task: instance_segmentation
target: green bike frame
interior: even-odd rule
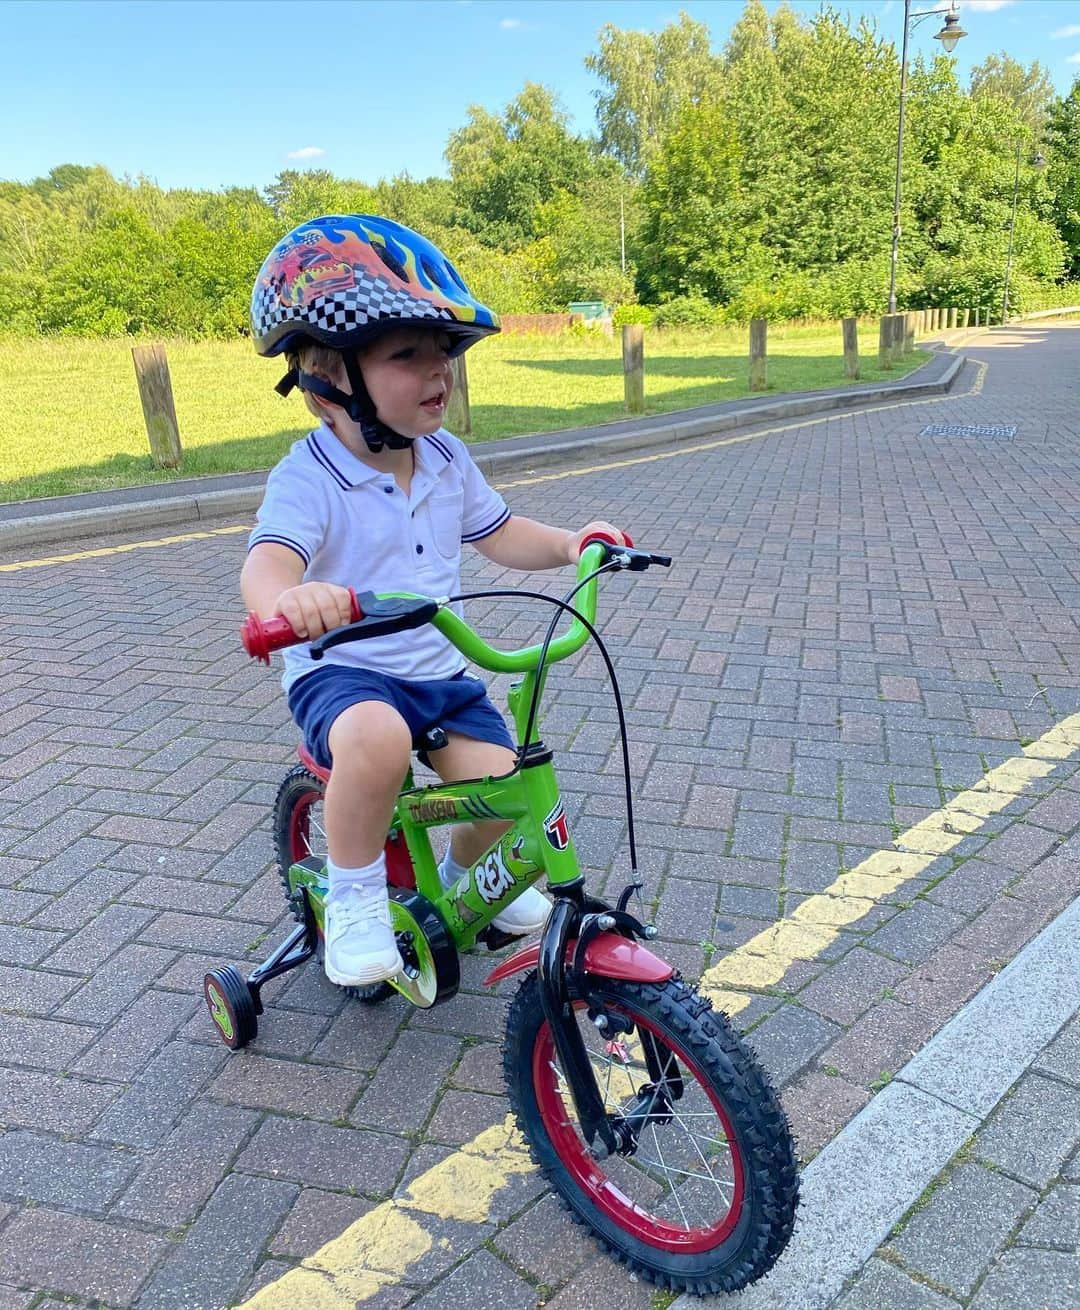
[[[494,673],[524,673],[523,678],[509,689],[508,702],[525,763],[509,775],[417,788],[409,771],[397,802],[391,827],[402,834],[414,867],[417,891],[436,908],[457,951],[468,950],[493,919],[543,874],[552,888],[575,882],[581,874],[550,755],[540,747],[538,713],[526,742],[532,697],[541,697],[548,666],[572,655],[583,646],[590,633],[577,616],[566,633],[552,640],[541,668],[542,645],[504,652],[491,647],[454,611],[441,607],[430,620],[469,662]],[[502,819],[514,825],[449,890],[442,887],[427,831],[430,827]],[[291,882],[310,888],[316,918],[321,930],[325,874],[304,863],[292,866]],[[592,577],[575,596],[576,611],[591,624],[595,620],[598,578]],[[596,571],[603,559],[602,547],[592,544],[582,553],[578,567],[579,579]],[[422,601],[428,598],[400,592],[378,597]]]

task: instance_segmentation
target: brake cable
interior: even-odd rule
[[[570,613],[584,627],[599,649],[609,677],[617,711],[621,740],[631,873],[637,878],[637,862],[628,740],[623,702],[614,666],[606,647],[596,628],[569,603],[579,590],[603,573],[621,570],[619,565],[609,562],[582,579],[561,599],[542,593],[518,589],[503,589],[466,593],[448,598],[450,603],[487,598],[529,598],[545,602],[558,609],[547,628],[538,663],[538,675],[531,700],[524,741],[528,744],[535,722],[547,654],[562,612]],[[525,757],[522,751],[515,766],[505,777],[512,777],[522,769]]]

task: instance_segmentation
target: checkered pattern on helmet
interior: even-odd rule
[[[257,339],[284,325],[308,326],[330,333],[347,333],[358,327],[386,320],[405,319],[437,319],[455,321],[450,310],[413,296],[405,290],[394,287],[383,278],[355,269],[358,285],[315,298],[309,305],[282,305],[275,286],[263,284],[257,289],[252,306],[252,317]]]

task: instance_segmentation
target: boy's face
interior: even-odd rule
[[[379,417],[387,426],[404,436],[417,437],[435,432],[442,425],[453,384],[449,353],[450,341],[446,335],[432,329],[407,327],[387,332],[357,355],[364,380]]]

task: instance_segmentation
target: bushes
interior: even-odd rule
[[[654,325],[659,328],[676,327],[697,327],[716,326],[720,321],[720,311],[707,298],[699,293],[692,293],[672,298],[655,308],[653,320]]]
[[[617,306],[613,312],[612,317],[613,326],[618,329],[624,325],[639,324],[645,326],[653,326],[656,311],[651,307],[634,303],[625,303]]]

